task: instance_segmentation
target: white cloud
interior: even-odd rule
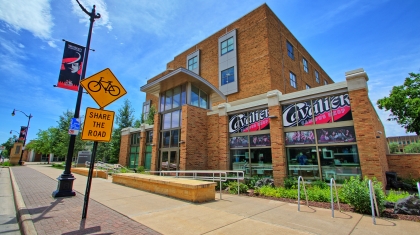
[[[57,46],[54,41],[49,41],[47,42],[50,47],[54,48],[58,47]]]
[[[23,48],[24,48],[26,47],[22,44],[20,43],[19,42],[18,47]]]
[[[29,1],[25,0],[0,0],[0,19],[7,23],[10,27],[16,31],[18,31],[22,29],[27,30],[37,37],[43,39],[49,39],[51,36],[51,30],[54,25],[52,21],[51,8],[48,0],[33,0]]]

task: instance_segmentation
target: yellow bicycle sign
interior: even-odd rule
[[[99,81],[90,81],[88,84],[88,89],[92,92],[98,92],[103,88],[105,92],[109,92],[109,94],[113,96],[117,96],[120,94],[120,90],[118,86],[112,85],[112,82],[110,81],[102,81],[103,77],[101,77]],[[109,84],[106,86],[102,85],[104,84]]]
[[[91,96],[100,107],[103,108],[119,98],[127,93],[123,86],[121,84],[109,68],[107,68],[81,81],[81,84]]]

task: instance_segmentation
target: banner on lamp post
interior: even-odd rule
[[[27,127],[25,126],[21,126],[20,132],[19,135],[19,141],[20,141],[24,142],[26,138],[27,131]]]
[[[63,55],[57,87],[71,90],[78,91],[84,58],[85,47],[66,41]]]

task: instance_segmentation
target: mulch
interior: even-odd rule
[[[387,208],[382,212],[381,217],[395,219],[411,221],[416,222],[420,222],[420,216],[412,215],[398,214],[394,214],[392,208]],[[297,200],[295,199],[281,198],[270,197],[257,195],[252,192],[245,194],[242,195],[246,196],[255,197],[272,200],[280,201],[290,203],[297,204]],[[331,203],[329,202],[321,202],[309,201],[308,203],[310,207],[314,207],[327,209],[331,209]],[[355,212],[353,207],[347,204],[341,203],[340,204],[341,211],[350,212]],[[306,203],[305,199],[301,199],[301,203],[302,205],[306,205]],[[334,207],[337,211],[338,209],[338,204],[334,202]]]

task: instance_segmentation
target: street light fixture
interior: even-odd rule
[[[18,111],[22,113],[27,117],[28,117],[28,123],[26,127],[26,132],[25,137],[23,143],[21,154],[18,164],[21,165],[22,165],[22,159],[25,145],[26,141],[26,138],[28,133],[30,121],[33,116],[31,114],[27,115],[25,112],[18,110],[14,109],[11,115],[14,116],[15,116],[15,111]],[[9,132],[12,133],[12,130]]]

